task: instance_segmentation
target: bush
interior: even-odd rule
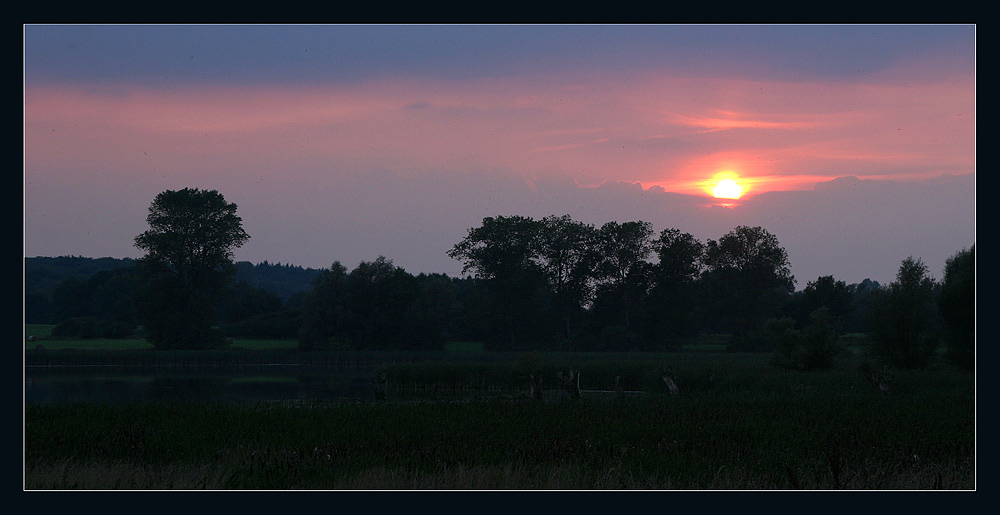
[[[769,319],[765,324],[764,328],[745,334],[733,333],[728,339],[726,343],[726,352],[764,352],[773,351],[774,349],[772,340],[774,336],[768,326]]]
[[[632,346],[627,329],[623,326],[606,326],[602,331],[601,330],[599,348],[594,350],[609,351],[623,351],[630,350]]]
[[[810,323],[801,332],[795,329],[792,318],[772,319],[767,322],[765,330],[769,333],[775,348],[771,363],[782,368],[805,370],[827,369],[831,367],[834,358],[844,347],[838,343],[838,331],[837,324],[826,307],[822,307],[812,312],[809,317]]]
[[[110,339],[121,339],[130,337],[135,335],[136,329],[133,325],[126,322],[118,321],[104,320],[98,319],[96,323],[95,329],[99,337]]]
[[[843,345],[838,342],[839,324],[826,307],[821,307],[810,314],[810,324],[804,328],[803,335],[805,351],[804,366],[806,370],[821,369],[827,369],[831,367],[834,357],[843,350]]]
[[[772,364],[781,368],[798,369],[804,368],[804,348],[802,335],[795,327],[795,322],[790,316],[779,319],[769,319],[765,324],[764,330],[773,343],[775,352],[772,356]]]
[[[300,320],[297,310],[282,310],[277,312],[261,314],[244,320],[227,324],[223,327],[225,333],[231,336],[243,338],[276,339],[297,338],[299,330]]]
[[[85,339],[94,338],[121,339],[135,335],[136,328],[127,322],[101,319],[94,317],[74,317],[66,320],[55,326],[51,332],[51,336],[58,338],[80,338]]]
[[[51,337],[62,338],[92,338],[96,336],[95,328],[97,320],[93,317],[73,317],[65,320],[54,327],[51,332]]]

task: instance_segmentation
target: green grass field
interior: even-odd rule
[[[467,343],[418,359],[395,359],[393,353],[356,353],[384,363],[375,371],[388,377],[383,397],[340,402],[263,402],[246,404],[166,403],[28,406],[25,410],[25,487],[37,489],[386,489],[509,490],[530,489],[759,490],[764,489],[853,490],[975,489],[975,378],[940,362],[924,370],[894,372],[893,391],[886,396],[871,386],[858,367],[868,359],[854,352],[843,353],[831,370],[808,373],[771,367],[767,355],[708,352],[646,353],[486,353]],[[581,371],[582,398],[571,399],[556,377],[571,368]],[[681,395],[670,396],[656,369],[666,364],[674,369]],[[544,396],[541,402],[528,398],[526,377],[530,372],[544,378]],[[282,342],[259,342],[259,349],[273,349]],[[613,392],[615,377],[629,394]],[[463,395],[432,395],[440,389]]]
[[[786,395],[748,395],[744,398],[670,398],[658,395],[641,399],[617,401],[607,399],[489,400],[466,402],[404,402],[236,406],[205,405],[63,406],[28,408],[26,415],[26,487],[32,489],[533,489],[974,489],[973,405],[969,396],[956,392],[889,399],[870,395],[819,397],[790,392]]]

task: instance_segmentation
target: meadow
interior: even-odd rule
[[[893,372],[891,393],[879,392],[861,370],[868,359],[861,348],[842,354],[830,371],[803,372],[772,367],[767,354],[736,354],[703,349],[669,353],[486,353],[469,344],[454,344],[449,351],[407,356],[391,353],[355,353],[352,358],[371,367],[373,395],[333,401],[187,402],[146,402],[116,405],[62,404],[25,407],[24,487],[29,490],[67,489],[214,490],[865,490],[975,489],[975,377],[939,362],[924,370]],[[560,382],[559,375],[579,370],[581,395],[574,399]],[[681,392],[672,396],[660,377],[659,367],[672,367]],[[528,395],[528,375],[542,377],[542,400]],[[26,360],[38,359],[37,354],[87,355],[73,350],[51,351],[45,340],[46,351],[26,350]],[[231,354],[244,356],[267,351],[245,348]]]

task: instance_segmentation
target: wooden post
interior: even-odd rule
[[[572,398],[576,399],[580,398],[580,376],[579,371],[575,371],[570,368],[568,375],[564,377],[560,371],[560,377],[562,380],[564,387]]]
[[[675,396],[679,394],[679,390],[674,376],[670,367],[666,368],[660,367],[661,376],[664,382],[667,386],[669,390],[670,394]]]
[[[375,385],[374,392],[376,400],[386,400],[388,391],[388,380],[387,373],[383,373],[375,377]]]
[[[536,377],[533,373],[529,375],[531,397],[537,401],[543,401],[542,392],[541,381],[540,377]]]

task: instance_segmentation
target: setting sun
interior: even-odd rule
[[[714,187],[713,194],[716,198],[735,199],[739,199],[742,193],[742,189],[733,179],[723,179]]]

